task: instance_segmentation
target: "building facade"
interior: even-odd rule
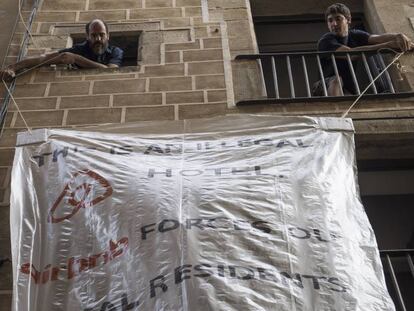
[[[234,113],[324,116],[341,116],[352,104],[354,97],[334,98],[313,98],[306,93],[317,74],[315,54],[304,54],[314,50],[319,36],[326,31],[323,13],[331,1],[304,0],[292,2],[269,0],[24,0],[3,65],[14,63],[19,58],[69,47],[83,38],[85,23],[97,17],[108,22],[112,42],[127,49],[127,65],[117,69],[71,70],[60,66],[36,68],[17,78],[12,93],[28,126],[32,128],[68,128],[110,123],[121,123],[160,120],[174,120],[202,118]],[[389,76],[394,92],[363,97],[347,116],[354,120],[361,191],[381,249],[414,249],[414,209],[411,202],[414,198],[414,99],[411,93],[414,88],[414,57],[408,52],[390,70]],[[2,84],[0,90],[3,108],[8,107],[3,124],[4,128],[0,142],[0,257],[4,261],[0,267],[0,310],[8,310],[11,299],[12,278],[10,258],[9,225],[10,178],[17,132],[26,130],[25,122]],[[374,33],[391,32],[402,32],[414,39],[414,7],[409,0],[348,0],[343,2],[351,8],[358,26]],[[405,260],[411,253],[399,253],[393,257],[401,255],[403,259],[395,266],[396,276],[400,279],[402,295],[406,295],[404,288],[414,280],[412,267]],[[272,64],[286,69],[286,58],[293,69],[282,73],[279,81],[272,73]],[[309,70],[308,85],[299,82],[306,70],[306,60]],[[259,58],[264,53],[272,54],[271,58]],[[393,56],[383,56],[388,62]],[[414,303],[407,298],[406,305]],[[272,89],[276,81],[280,83]]]

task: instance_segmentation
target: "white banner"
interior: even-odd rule
[[[348,119],[241,115],[201,120],[139,123],[109,127],[96,127],[85,130],[39,130],[19,136],[12,174],[11,219],[14,284],[13,310],[82,310],[86,311],[123,310],[244,311],[273,310],[340,311],[395,310],[386,288],[375,237],[359,198],[356,174],[352,121]]]

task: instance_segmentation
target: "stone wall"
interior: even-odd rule
[[[324,0],[317,0],[285,1],[257,0],[251,0],[252,12],[254,16],[289,16],[293,15],[316,14],[316,15],[323,14],[326,8],[330,5],[336,2],[344,3],[350,8],[352,12],[362,12],[364,8],[364,0],[344,0],[340,1]]]
[[[0,19],[2,22],[2,30],[0,33],[0,64],[2,63],[5,57],[9,43],[12,34],[16,19],[18,10],[18,6],[15,0],[4,0],[0,2]]]

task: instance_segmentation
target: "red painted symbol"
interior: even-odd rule
[[[88,170],[82,170],[75,173],[69,183],[67,183],[64,189],[55,202],[49,212],[48,218],[48,222],[58,223],[66,219],[69,219],[75,215],[81,208],[92,207],[105,199],[111,195],[112,195],[113,189],[107,180],[95,172]],[[65,197],[67,200],[67,204],[63,204],[62,202]]]

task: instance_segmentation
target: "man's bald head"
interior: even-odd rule
[[[95,20],[92,20],[85,25],[85,30],[87,35],[89,35],[91,27],[97,24],[103,25],[105,29],[107,34],[109,34],[109,31],[108,26],[103,20],[97,19],[93,19]]]
[[[93,53],[97,55],[101,55],[104,53],[108,46],[109,35],[108,30],[106,23],[99,19],[95,19],[86,24],[86,35],[89,47],[93,52]]]

